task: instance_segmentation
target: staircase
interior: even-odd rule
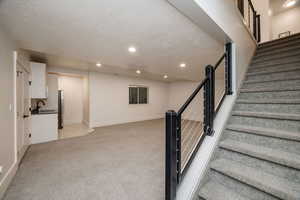
[[[300,200],[300,34],[286,38],[266,43],[259,46],[250,66],[248,72],[226,128],[223,133],[222,137],[210,163],[210,167],[199,190],[197,198],[208,200],[276,200],[280,199],[289,200]]]

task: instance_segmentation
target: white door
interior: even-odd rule
[[[30,96],[29,89],[30,91],[29,84],[29,74],[17,61],[17,86],[16,90],[17,98],[16,97],[17,103],[17,151],[18,162],[21,162],[20,161],[24,155],[30,143]]]

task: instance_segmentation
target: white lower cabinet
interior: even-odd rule
[[[37,115],[32,115],[32,129],[31,144],[35,144],[40,143],[52,141],[58,139],[58,115],[56,114],[35,114]]]

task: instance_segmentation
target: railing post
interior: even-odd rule
[[[260,15],[255,16],[257,17],[257,29],[258,35],[257,42],[259,43],[261,40],[261,24]]]
[[[226,50],[225,67],[225,80],[226,86],[225,91],[227,95],[231,95],[233,94],[232,87],[232,43],[227,43],[226,46]]]
[[[254,37],[257,41],[257,12],[255,11],[253,11],[253,29]]]
[[[166,145],[166,152],[165,157],[166,161],[165,166],[165,200],[175,200],[176,196],[177,178],[177,147],[177,130],[176,132],[177,124],[177,114],[176,112],[171,110],[171,111],[166,112],[166,139],[165,137]]]
[[[179,184],[181,180],[181,120],[182,116],[179,114],[177,114],[176,119],[177,119],[176,124],[176,151],[177,167],[177,184]]]
[[[213,129],[213,123],[215,111],[215,79],[214,68],[210,65],[208,65],[205,70],[206,72],[206,76],[208,79],[208,80],[205,85],[204,94],[204,131],[208,136],[212,136],[214,132]]]

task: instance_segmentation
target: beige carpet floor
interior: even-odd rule
[[[164,120],[153,120],[151,121],[139,122],[100,128],[97,128],[95,132],[86,136],[79,137],[41,144],[31,146],[23,161],[17,174],[8,190],[4,199],[7,200],[164,200],[164,152],[165,138]]]

